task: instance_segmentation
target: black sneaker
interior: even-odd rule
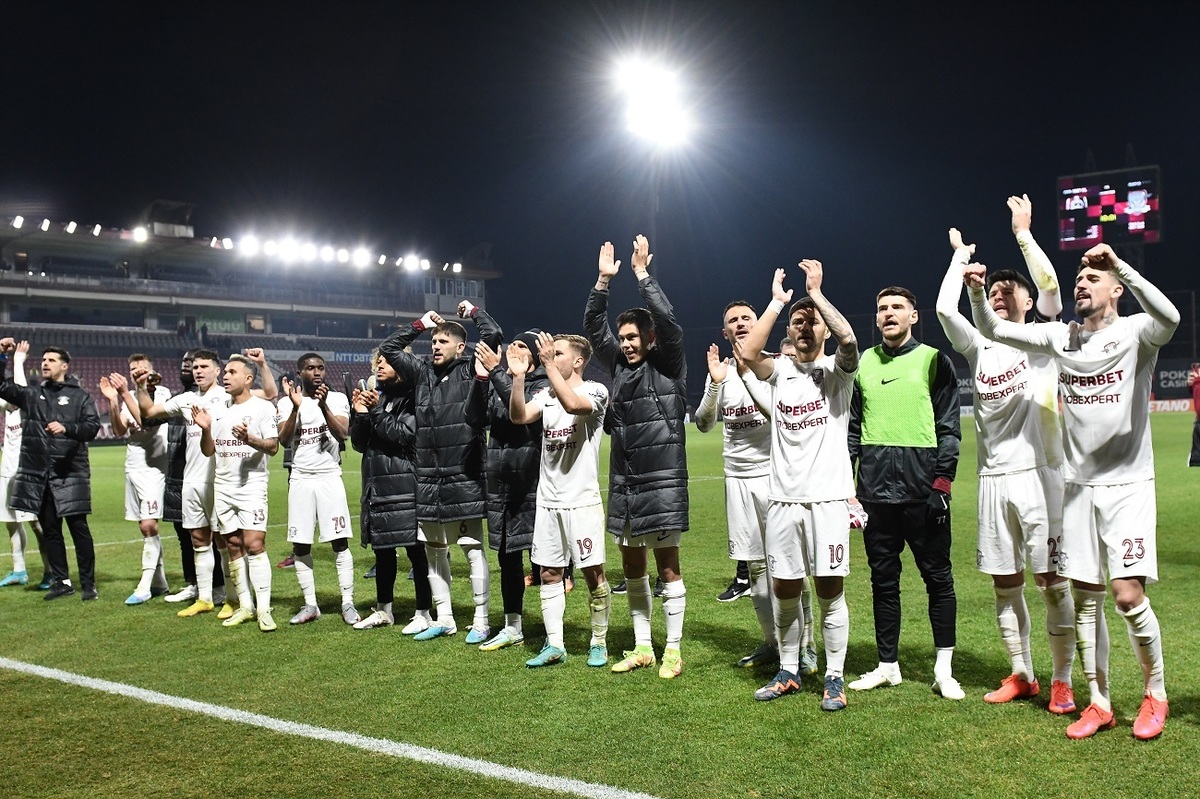
[[[736,600],[750,590],[750,583],[734,579],[729,585],[725,591],[718,595],[717,600],[721,602],[731,602]]]
[[[611,594],[619,594],[623,595],[627,593],[627,580],[623,580],[618,584],[611,588]]]
[[[364,579],[374,579],[376,576],[376,565],[372,565],[370,568],[363,576]]]
[[[662,597],[665,587],[663,582],[661,578],[658,578],[654,586],[653,591],[653,597],[657,598]]]
[[[94,585],[83,585],[81,593],[81,600],[85,602],[98,599],[98,592]]]
[[[57,599],[61,597],[74,594],[75,590],[72,584],[67,581],[54,581],[44,596],[44,599],[48,601]]]

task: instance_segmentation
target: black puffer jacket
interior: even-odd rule
[[[87,443],[95,438],[101,428],[94,401],[73,376],[60,383],[46,380],[37,386],[20,386],[4,375],[0,387],[0,397],[23,410],[22,447],[18,470],[12,481],[11,508],[36,514],[40,511],[45,488],[50,488],[59,518],[91,513],[90,472]],[[56,435],[46,432],[45,427],[52,421],[59,421],[65,428],[65,434]],[[7,360],[0,356],[0,373],[6,371]]]
[[[652,276],[638,282],[639,291],[655,323],[655,343],[644,361],[631,366],[622,353],[607,321],[608,292],[592,289],[585,312],[584,327],[597,358],[614,375],[610,403],[604,429],[611,435],[608,531],[619,536],[628,524],[632,536],[689,529],[688,477],[685,448],[686,366],[682,345],[682,330],[675,319],[672,307]]]
[[[487,380],[476,379],[471,349],[450,363],[437,367],[403,350],[424,330],[415,324],[400,328],[380,344],[380,352],[406,384],[414,385],[417,426],[416,459],[418,518],[423,521],[446,522],[480,519],[485,517],[484,438],[487,410]],[[502,334],[498,325],[480,308],[473,317],[481,338],[494,349],[499,347]]]
[[[530,550],[532,543],[542,440],[542,424],[540,420],[530,425],[515,425],[510,419],[508,410],[512,379],[502,367],[496,367],[489,376],[492,389],[488,406],[490,433],[486,460],[487,504],[490,548],[505,552]],[[526,401],[549,383],[544,368],[540,366],[525,377],[525,395]]]
[[[417,486],[413,460],[415,456],[416,422],[413,410],[413,392],[401,384],[380,385],[380,402],[367,413],[352,413],[350,423],[350,437],[353,448],[362,453],[362,481],[360,530],[362,545],[384,550],[417,543]]]
[[[182,522],[182,495],[183,475],[186,463],[187,437],[187,423],[182,416],[173,416],[161,423],[167,424],[168,448],[168,466],[165,479],[163,510],[163,521]],[[156,421],[147,421],[147,427]]]

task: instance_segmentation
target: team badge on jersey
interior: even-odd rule
[[[65,396],[58,396],[58,405],[64,406],[69,404],[69,398]]]
[[[1116,350],[1120,343],[1119,341],[1110,341],[1104,345],[1103,350],[1103,354],[1109,354]]]
[[[818,368],[812,372],[812,378],[814,385],[818,386],[818,387],[822,385],[824,381],[824,371]]]

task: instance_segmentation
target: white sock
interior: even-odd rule
[[[1160,627],[1156,615],[1150,605],[1149,599],[1145,598],[1143,603],[1123,614],[1133,650],[1141,665],[1145,681],[1145,690],[1154,698],[1161,701],[1166,701],[1164,670]]]
[[[943,680],[952,678],[952,660],[954,647],[942,647],[936,649],[936,655],[934,671],[935,681],[939,682]]]
[[[243,560],[248,561],[248,568],[249,581],[253,587],[254,595],[258,614],[271,611],[272,566],[268,555],[265,551],[258,554],[245,556]]]
[[[784,598],[776,597],[775,604],[775,618],[776,636],[778,641],[781,670],[795,674],[799,672],[801,630],[799,597]]]
[[[198,599],[212,604],[213,599],[213,573],[215,565],[215,558],[211,545],[202,547],[193,547],[196,573]]]
[[[161,552],[161,542],[160,544],[160,555],[154,571],[151,586],[151,590],[160,589],[164,592],[169,588]]]
[[[540,587],[541,606],[544,626],[546,630],[547,644],[560,649],[565,649],[563,629],[565,608],[565,585],[561,582],[555,583],[543,583]]]
[[[611,611],[611,591],[609,585],[606,581],[599,583],[595,589],[591,591],[589,604],[591,628],[591,636],[590,645],[598,645],[606,646],[606,641]]]
[[[637,578],[627,578],[627,600],[629,605],[636,646],[652,646],[651,622],[653,605],[650,584],[648,575]]]
[[[228,547],[224,548],[219,548],[218,551],[221,562],[222,573],[228,583],[232,574],[232,562]],[[212,568],[215,570],[215,561]]]
[[[239,607],[249,610],[253,610],[254,599],[247,567],[247,556],[243,555],[243,557],[230,561],[230,580],[233,585],[238,599]]]
[[[433,603],[438,625],[456,629],[450,596],[450,574],[449,555],[447,547],[434,547],[427,544],[426,551],[429,568],[429,578]]]
[[[803,626],[801,644],[802,648],[806,650],[814,647],[814,621],[812,609],[812,602],[813,594],[810,580],[805,580],[803,590],[801,596],[801,606],[803,614]]]
[[[313,567],[313,559],[311,551],[304,555],[293,554],[295,574],[300,588],[302,592],[304,605],[317,606],[315,587],[315,579]]]
[[[1109,640],[1104,614],[1105,593],[1075,588],[1073,592],[1075,603],[1077,648],[1090,693],[1090,703],[1095,704],[1105,711],[1111,712],[1111,701],[1109,697],[1107,675],[1108,668]]]
[[[777,647],[777,641],[772,603],[771,580],[765,560],[752,560],[747,563],[750,577],[752,603],[763,635],[763,640],[767,643]]]
[[[149,593],[156,570],[161,559],[162,549],[161,539],[156,535],[144,537],[141,559],[141,577],[135,591],[142,594]]]
[[[1062,581],[1040,589],[1046,609],[1046,627],[1053,666],[1053,680],[1062,682],[1069,686],[1072,684],[1072,668],[1074,663],[1076,646],[1074,602],[1068,581]]]
[[[848,645],[849,619],[848,607],[843,591],[836,596],[830,599],[818,598],[822,615],[823,638],[826,657],[826,676],[839,677],[843,675],[845,658]]]
[[[490,586],[490,572],[482,547],[473,545],[461,547],[467,558],[470,569],[470,581],[472,586],[473,598],[475,609],[473,620],[473,627],[477,630],[483,631],[489,629],[488,621]]]
[[[505,613],[505,627],[513,633],[517,635],[523,635],[523,630],[522,615],[519,613]]]
[[[686,590],[682,579],[664,583],[663,600],[663,605],[665,616],[666,637],[665,644],[666,649],[679,649],[682,638],[686,606]]]
[[[1028,611],[1024,596],[1024,586],[994,587],[996,614],[998,625],[1004,645],[1010,657],[1011,672],[1029,681],[1033,681],[1029,637],[1030,623]]]
[[[335,567],[342,601],[342,605],[353,604],[354,600],[354,561],[352,551],[348,548],[335,553]]]
[[[12,571],[17,572],[26,572],[25,550],[27,543],[27,534],[23,523],[18,522],[10,529],[10,539],[13,563]]]

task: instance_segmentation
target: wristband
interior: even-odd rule
[[[478,309],[477,306],[466,300],[464,300],[463,303],[466,309],[465,318],[474,318],[475,315]]]
[[[777,299],[774,299],[768,304],[767,309],[773,311],[777,315],[781,314],[784,308],[784,302]]]
[[[950,495],[952,488],[952,482],[946,478],[940,477],[933,480],[932,489]]]
[[[414,321],[412,325],[418,332],[422,332],[427,329],[436,326],[432,312],[427,311],[420,319]]]

